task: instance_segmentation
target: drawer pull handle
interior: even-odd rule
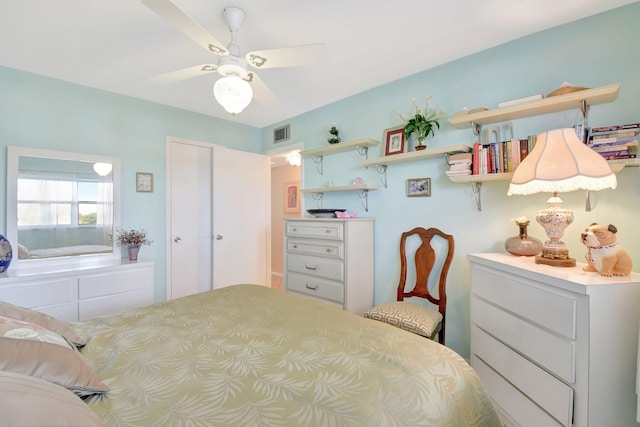
[[[326,228],[325,233],[329,234],[330,232],[331,234],[331,230],[327,229]]]
[[[296,249],[297,249],[298,246],[297,245],[293,245],[293,248]]]
[[[332,251],[332,249],[331,248],[327,248],[326,251],[327,253],[331,253]]]
[[[305,283],[305,287],[308,289],[313,290],[317,290],[318,286],[317,284],[313,284]]]
[[[309,270],[318,270],[319,267],[316,265],[312,266],[308,264],[305,264],[305,268]]]

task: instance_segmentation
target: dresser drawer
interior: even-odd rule
[[[344,263],[339,260],[317,257],[293,254],[287,254],[287,267],[288,271],[296,272],[317,277],[343,282],[344,280]]]
[[[344,287],[342,283],[320,279],[306,275],[294,273],[288,273],[287,282],[287,290],[289,290],[339,303],[344,303]]]
[[[571,426],[573,407],[573,389],[536,365],[475,326],[472,326],[473,353],[504,378],[512,385],[551,415],[563,426]]]
[[[548,289],[542,289],[533,281],[494,271],[490,271],[480,267],[475,267],[473,271],[474,278],[473,293],[503,308],[566,337],[570,339],[576,339],[577,311],[577,302],[575,297]]]
[[[336,258],[339,259],[344,259],[344,246],[343,242],[319,240],[310,241],[298,240],[287,240],[287,247],[286,249],[289,254],[297,254],[318,255]]]
[[[569,383],[575,383],[575,343],[527,321],[482,300],[474,296],[471,302],[471,317],[475,325],[488,332],[494,337],[517,351],[555,375]]]
[[[332,222],[328,221],[318,222],[307,221],[295,222],[287,221],[285,232],[287,237],[297,237],[316,238],[342,241],[344,234],[344,226],[343,222]]]
[[[113,272],[83,276],[79,277],[79,281],[78,296],[80,300],[103,297],[105,296],[131,292],[146,291],[151,298],[146,300],[146,304],[152,303],[152,291],[149,287],[152,283],[152,270],[148,269],[132,269],[127,271]]]
[[[503,415],[505,425],[509,427],[513,426],[524,427],[559,427],[564,425],[559,422],[542,409],[510,383],[480,359],[472,355],[471,364],[480,377],[486,389],[493,399],[499,412]]]

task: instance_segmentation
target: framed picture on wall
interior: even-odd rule
[[[407,197],[427,197],[431,196],[431,185],[430,178],[413,178],[406,180],[406,193]]]
[[[137,172],[136,175],[136,192],[153,192],[153,173]]]
[[[388,128],[390,129],[385,129],[383,139],[385,143],[385,150],[384,154],[385,156],[403,153],[407,151],[407,147],[405,139],[404,125]]]
[[[288,182],[284,183],[284,213],[300,213],[301,209],[300,204],[300,181],[295,181],[293,182]]]

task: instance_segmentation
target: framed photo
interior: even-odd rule
[[[404,125],[391,128],[385,130],[383,139],[385,143],[385,156],[403,153],[407,151],[407,147],[405,139]]]
[[[144,172],[136,172],[136,192],[153,192],[153,174]]]
[[[300,204],[300,183],[298,180],[293,182],[286,182],[284,185],[284,213],[300,213],[301,209]]]
[[[407,197],[427,197],[431,196],[431,182],[430,178],[413,178],[406,180],[406,193]]]

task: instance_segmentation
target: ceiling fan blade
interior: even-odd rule
[[[253,51],[246,54],[245,58],[248,63],[254,67],[261,69],[281,67],[300,66],[309,65],[317,62],[323,59],[326,54],[326,48],[322,42],[318,44],[305,45],[283,48]]]
[[[190,38],[210,52],[220,55],[226,55],[230,52],[217,40],[186,14],[169,0],[141,0],[143,4],[160,16],[168,21]]]
[[[280,103],[276,96],[265,83],[257,74],[253,72],[249,72],[244,79],[250,83],[254,92],[254,97],[256,101],[263,105],[272,107]]]
[[[150,81],[154,83],[165,84],[175,82],[205,75],[217,71],[217,65],[211,64],[202,64],[175,71],[162,74],[151,78]]]

